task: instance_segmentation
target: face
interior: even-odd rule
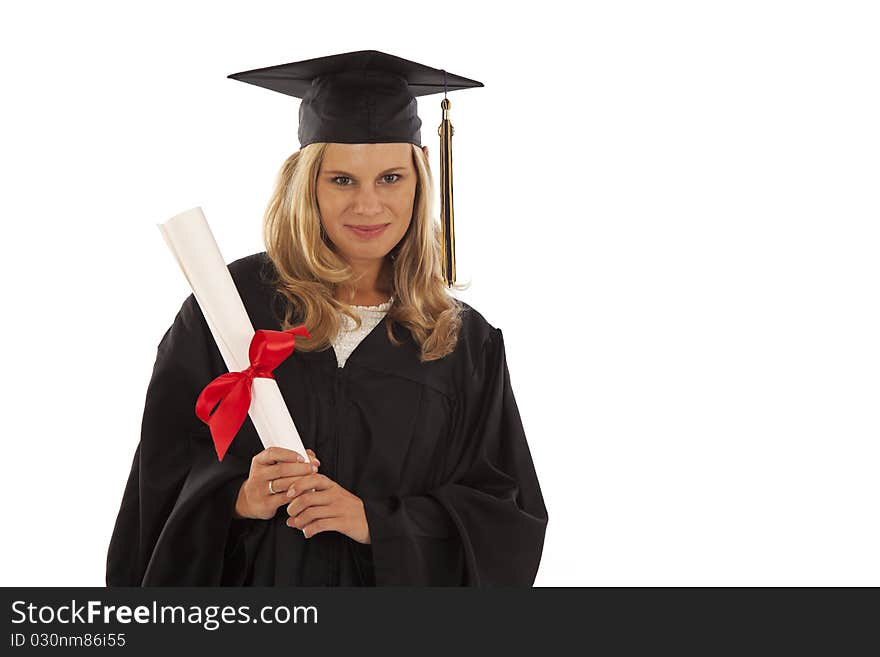
[[[340,255],[353,265],[368,266],[384,258],[406,233],[412,217],[417,175],[412,159],[412,149],[409,143],[331,144],[326,148],[317,183],[317,199],[324,230]]]

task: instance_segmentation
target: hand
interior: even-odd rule
[[[316,473],[312,473],[300,478],[290,486],[286,496],[290,502],[287,508],[290,518],[285,522],[289,526],[301,529],[305,537],[309,538],[317,533],[328,530],[333,530],[346,535],[360,543],[367,544],[371,543],[368,525],[362,500],[325,475]]]
[[[278,508],[290,501],[283,493],[292,484],[308,474],[315,474],[320,463],[313,451],[308,448],[306,451],[311,462],[306,464],[304,457],[296,452],[285,448],[272,446],[255,455],[252,460],[249,475],[240,488],[234,511],[234,517],[267,520],[273,518]],[[270,494],[269,481],[277,494]]]

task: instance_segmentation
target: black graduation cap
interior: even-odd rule
[[[302,99],[300,106],[298,135],[301,147],[316,142],[351,143],[373,143],[406,142],[421,146],[421,120],[418,116],[416,97],[444,92],[442,103],[443,117],[438,131],[441,141],[441,211],[444,247],[443,274],[450,288],[455,281],[451,138],[454,133],[449,117],[450,102],[445,96],[448,91],[485,86],[480,82],[374,50],[364,50],[333,55],[235,73],[228,77]]]

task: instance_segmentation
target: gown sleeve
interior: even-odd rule
[[[371,539],[370,543],[376,586],[533,586],[541,558],[548,516],[511,385],[501,330],[496,327],[484,342],[472,373],[466,373],[454,412],[455,416],[441,485],[421,495],[363,500]]]
[[[202,388],[219,373],[217,363],[210,350],[215,345],[194,296],[190,295],[161,340],[146,395],[140,436],[107,553],[106,585],[111,586],[187,585],[219,585],[223,577],[224,561],[231,535],[234,539],[233,511],[240,485],[247,477],[249,464],[229,452],[220,463],[214,451],[209,429],[195,415],[195,402]]]

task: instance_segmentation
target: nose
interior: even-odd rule
[[[382,213],[383,210],[379,194],[373,186],[368,185],[360,188],[356,192],[352,209],[353,213],[362,216],[374,216]]]

